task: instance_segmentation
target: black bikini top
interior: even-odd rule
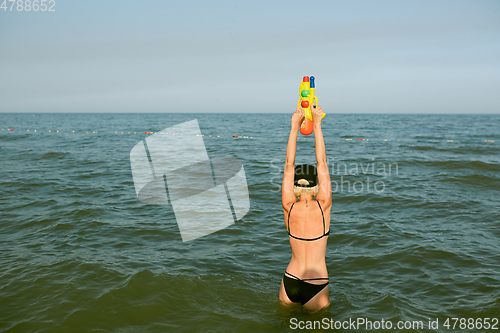
[[[323,211],[319,202],[317,201],[319,207],[321,211],[323,219],[323,228],[324,230],[323,235],[312,239],[302,238],[291,235],[289,227],[289,220],[291,211],[293,207],[294,203],[291,205],[288,216],[287,231],[289,236],[296,239],[304,241],[314,241],[322,238],[329,235],[330,231],[329,229],[328,232],[325,232],[325,223]]]

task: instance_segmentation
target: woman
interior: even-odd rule
[[[325,261],[325,256],[328,236],[330,228],[331,196],[331,182],[326,160],[325,148],[321,125],[323,110],[319,107],[312,108],[317,166],[311,165],[300,165],[295,168],[296,143],[299,128],[305,113],[299,106],[292,117],[291,128],[286,154],[286,160],[282,188],[282,202],[286,226],[292,251],[292,257],[282,280],[279,297],[283,303],[301,303],[305,309],[315,312],[329,305],[328,274]]]

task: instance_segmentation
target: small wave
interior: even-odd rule
[[[487,176],[488,175],[476,174],[471,175],[455,176],[437,180],[443,182],[450,182],[459,185],[469,185],[477,187],[478,186],[485,188],[498,189],[500,186],[500,178]]]
[[[106,211],[106,209],[102,207],[88,207],[86,204],[85,206],[70,211],[63,214],[64,216],[69,217],[80,219],[89,218],[97,218],[103,216]]]
[[[429,167],[435,167],[448,170],[455,170],[466,169],[480,171],[487,171],[500,172],[500,165],[495,163],[490,163],[479,161],[433,161],[411,160],[406,161],[404,160],[399,162],[399,166],[402,168],[406,166]]]
[[[66,157],[71,155],[71,153],[69,152],[49,152],[47,153],[46,153],[41,156],[41,159],[63,159]]]
[[[466,155],[473,154],[481,155],[488,154],[495,154],[500,152],[500,149],[495,146],[486,146],[478,147],[480,146],[472,147],[456,147],[444,148],[429,146],[424,146],[406,145],[405,147],[413,150],[422,151],[432,151],[444,153],[448,152],[449,153]]]
[[[0,136],[1,140],[6,141],[20,141],[26,138],[30,138],[30,134],[21,134],[15,133],[17,134],[11,133],[2,133]]]

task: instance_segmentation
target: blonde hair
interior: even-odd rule
[[[313,187],[306,187],[294,186],[294,194],[297,198],[298,197],[302,195],[312,195],[313,197],[317,196],[317,195],[319,191],[319,184]],[[304,185],[309,185],[308,181],[304,179],[297,180],[297,184]]]

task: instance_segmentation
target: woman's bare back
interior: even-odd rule
[[[325,260],[325,255],[328,236],[330,228],[330,206],[327,211],[323,211],[320,203],[315,200],[308,200],[294,203],[285,211],[285,222],[289,235],[290,243],[292,251],[292,257],[289,265],[287,269],[290,273],[295,272],[300,278],[314,278],[320,276],[327,276]]]

